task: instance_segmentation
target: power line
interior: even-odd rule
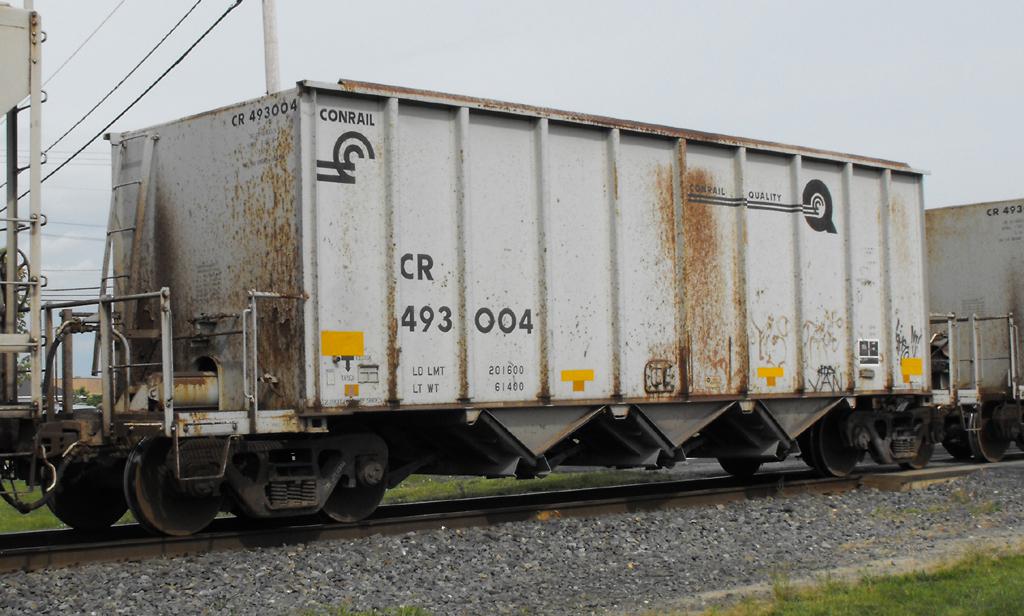
[[[211,32],[236,8],[241,4],[244,0],[235,0],[191,45],[138,96],[99,131],[89,139],[68,158],[42,178],[40,183],[44,182],[58,172],[72,160],[87,148],[94,141],[101,136],[117,121],[129,111],[192,52],[199,44]],[[17,198],[21,199],[30,192],[27,190]],[[4,206],[0,211],[5,211],[8,207]]]
[[[109,152],[106,150],[102,151],[83,152],[82,156],[102,157],[109,158]],[[47,150],[51,155],[58,156],[70,155],[72,152],[69,150],[53,150],[49,148]],[[26,148],[19,148],[18,151],[19,155],[26,155],[30,153],[30,149]]]
[[[108,226],[103,224],[90,223],[74,222],[68,221],[48,220],[46,224],[52,224],[72,226],[76,226],[96,228],[105,228]]]
[[[121,0],[107,15],[100,23],[57,69],[48,77],[44,81],[42,85],[44,86],[58,74],[81,50],[120,8],[124,4],[126,0]]]
[[[44,86],[58,74],[79,52],[121,7],[127,0],[121,0],[107,15],[101,22],[64,61],[55,71],[44,80],[42,86]],[[5,115],[0,120],[6,119]]]
[[[45,287],[45,293],[80,291],[100,289],[100,286],[90,286],[86,287],[79,287],[57,288],[53,288]]]
[[[103,161],[84,159],[86,160],[76,160],[73,162],[68,161],[68,164],[72,164],[76,166],[85,167],[109,167],[110,163],[107,161]],[[0,184],[0,188],[4,188],[5,184]]]
[[[117,90],[128,79],[133,75],[136,71],[167,39],[199,5],[204,0],[197,0],[191,7],[153,47],[148,51],[136,65],[87,112],[44,151],[49,152],[51,148],[58,144],[70,133],[81,124]]]
[[[112,190],[108,187],[101,188],[95,187],[71,186],[63,185],[56,185],[52,184],[48,187],[52,190],[86,191],[107,192]],[[99,226],[105,226],[104,224]]]
[[[94,160],[98,162],[108,162],[110,159],[110,155],[98,152],[86,152],[81,155],[81,159]],[[46,152],[48,158],[66,158],[70,156],[70,152],[65,154]],[[22,157],[26,157],[30,154],[27,152],[19,152],[19,161]],[[0,156],[0,160],[5,161],[9,158],[6,156]]]
[[[82,240],[103,242],[106,238],[98,237],[83,236],[71,234],[56,234],[42,233],[41,236],[56,239],[65,239]]]

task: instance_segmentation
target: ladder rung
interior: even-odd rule
[[[29,352],[37,346],[32,342],[30,334],[0,334],[0,352]]]
[[[0,418],[29,418],[33,416],[35,407],[30,405],[4,405],[0,407]]]

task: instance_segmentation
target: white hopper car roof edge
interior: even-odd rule
[[[888,169],[897,172],[919,175],[929,175],[928,171],[914,168],[903,162],[761,140],[615,118],[488,99],[353,80],[342,79],[335,83],[304,80],[296,84],[303,88],[379,97],[390,97],[430,104],[462,106],[483,111],[546,118],[557,121],[617,129],[639,133],[659,135],[674,138],[795,155],[798,154],[808,158]]]
[[[375,83],[343,79],[335,83],[306,80],[297,82],[297,89],[303,89],[339,92],[357,96],[378,97],[390,97],[427,104],[450,106],[461,106],[488,112],[546,118],[553,120],[688,140],[801,156],[808,158],[891,170],[895,172],[916,175],[929,175],[928,171],[914,168],[903,162],[761,140],[620,119],[495,100]],[[117,141],[122,138],[182,121],[215,113],[223,110],[247,105],[259,100],[294,92],[296,87],[271,94],[253,98],[141,129],[121,132],[113,131],[105,135],[105,139]]]

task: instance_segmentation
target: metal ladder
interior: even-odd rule
[[[113,150],[111,163],[114,177],[111,194],[104,248],[104,253],[101,267],[99,296],[116,295],[116,279],[137,280],[139,273],[139,256],[148,207],[154,148],[158,136],[147,134],[142,134],[120,141]],[[126,141],[136,138],[145,138],[139,179],[123,182],[119,182],[122,169],[122,159]],[[117,234],[132,233],[129,272],[112,271],[114,239]],[[132,225],[124,227],[120,219],[117,206],[119,191],[130,186],[137,186],[135,217]],[[100,374],[100,336],[94,339],[94,346],[92,372],[94,376]]]

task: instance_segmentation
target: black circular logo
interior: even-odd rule
[[[825,183],[820,180],[811,180],[806,185],[803,192],[802,206],[805,219],[811,228],[818,232],[837,233],[835,226],[832,220],[833,210],[831,195]]]

